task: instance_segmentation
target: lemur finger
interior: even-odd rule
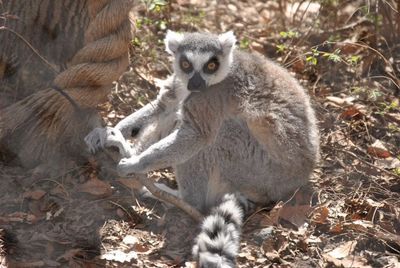
[[[104,132],[104,129],[100,128],[94,128],[84,139],[84,140],[90,152],[93,154],[99,149],[103,147],[103,143],[102,139],[104,135],[101,134]]]

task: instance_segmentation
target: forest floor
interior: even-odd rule
[[[321,144],[321,160],[311,179],[309,187],[297,191],[292,198],[258,210],[245,223],[237,267],[400,267],[400,125],[399,82],[400,66],[399,25],[386,25],[384,17],[378,30],[373,13],[363,1],[327,1],[322,7],[316,2],[300,1],[303,5],[289,4],[285,1],[211,1],[206,5],[196,0],[180,0],[174,4],[164,5],[164,1],[147,1],[156,5],[142,5],[135,8],[136,37],[132,40],[130,69],[114,85],[109,101],[98,106],[107,125],[113,125],[155,97],[157,93],[154,78],[164,78],[172,71],[162,41],[167,27],[175,30],[192,31],[207,30],[213,32],[233,30],[238,38],[240,49],[255,51],[273,59],[290,70],[310,93],[319,121]],[[0,164],[0,267],[195,267],[190,261],[190,248],[199,225],[178,209],[154,200],[144,198],[137,193],[138,184],[132,179],[118,178],[115,173],[115,160],[107,153],[94,157],[83,167],[68,162],[68,172],[55,176],[43,175],[35,169],[27,171],[17,167]],[[151,173],[149,177],[175,187],[173,171],[167,169]]]

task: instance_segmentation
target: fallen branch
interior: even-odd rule
[[[183,200],[167,192],[162,190],[157,187],[148,179],[146,175],[142,174],[138,174],[137,176],[141,184],[147,188],[153,195],[161,200],[172,204],[179,208],[185,212],[195,220],[199,223],[203,218],[204,216],[196,209],[187,203]]]

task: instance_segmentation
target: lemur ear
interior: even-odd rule
[[[218,35],[218,38],[222,46],[223,50],[224,53],[229,52],[235,47],[235,44],[237,40],[233,32],[234,31],[228,31],[228,32]]]
[[[164,40],[165,46],[166,51],[170,54],[174,54],[177,50],[181,41],[183,40],[183,34],[169,30],[167,30],[167,32],[166,36]]]

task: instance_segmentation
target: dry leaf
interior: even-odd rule
[[[73,259],[77,256],[82,255],[83,249],[79,248],[74,248],[67,250],[65,253],[56,259],[57,261],[64,260],[69,261]]]
[[[321,224],[325,223],[329,215],[329,211],[327,207],[323,206],[324,207],[319,207],[315,209],[313,213],[312,222],[319,224]]]
[[[35,223],[38,219],[35,215],[26,213],[24,212],[13,212],[15,213],[8,214],[8,215],[4,217],[0,217],[0,223],[3,222],[8,223],[12,222],[16,222],[23,223],[23,222],[30,223]]]
[[[196,262],[185,262],[185,266],[183,267],[188,268],[196,268],[197,266]]]
[[[309,244],[307,242],[305,239],[299,239],[298,243],[297,241],[297,246],[301,251],[306,253],[308,249]]]
[[[138,243],[139,241],[136,237],[131,235],[126,235],[128,236],[125,236],[122,242],[127,245],[133,245]]]
[[[276,252],[275,247],[275,242],[273,238],[272,237],[268,237],[268,238],[264,240],[261,247],[264,253],[265,254],[269,252]]]
[[[365,201],[368,205],[374,208],[379,208],[384,206],[384,204],[380,202],[374,200],[370,198],[367,198]]]
[[[246,259],[248,261],[255,261],[255,257],[250,254],[252,253],[248,252],[240,252],[238,255],[238,257],[242,259]]]
[[[342,259],[348,256],[353,253],[355,247],[357,243],[356,241],[349,241],[339,246],[333,250],[323,255],[327,255],[336,259]]]
[[[294,17],[296,12],[298,11],[302,12],[303,16],[309,17],[313,17],[313,15],[317,14],[321,8],[321,4],[317,3],[315,3],[312,1],[299,1],[301,2],[296,2],[287,4],[286,9],[284,14],[285,14],[287,18],[291,18]]]
[[[266,256],[269,254],[275,255],[276,253],[279,257],[279,253],[283,251],[288,247],[289,243],[287,236],[282,234],[283,233],[274,233],[274,235],[271,235],[266,238],[263,242],[261,247],[262,251]]]
[[[356,99],[353,97],[349,97],[343,98],[332,96],[327,96],[326,98],[328,101],[329,102],[337,105],[338,106],[353,105],[353,101]]]
[[[276,252],[269,252],[265,253],[265,257],[266,256],[268,260],[272,261],[279,260],[280,258],[279,254],[275,251]]]
[[[386,148],[380,140],[376,140],[372,145],[367,148],[367,151],[370,155],[381,158],[386,158],[391,157],[391,154]]]
[[[266,226],[270,226],[274,225],[277,226],[279,222],[279,212],[283,205],[283,202],[280,202],[276,204],[268,214],[268,215],[261,220],[261,225],[265,227]]]
[[[336,224],[332,227],[330,228],[329,232],[334,234],[338,234],[342,233],[344,229],[343,230],[343,225],[341,223],[337,223],[339,224]]]
[[[395,123],[400,124],[400,113],[385,113],[384,116],[388,118],[392,121],[397,122]]]
[[[133,247],[136,252],[141,254],[145,254],[150,252],[150,248],[149,247],[142,244],[136,243],[138,244],[133,245],[135,246]]]
[[[182,6],[188,5],[193,6],[193,5],[200,6],[205,3],[201,2],[203,1],[197,0],[178,0],[177,3]]]
[[[143,186],[140,182],[139,180],[135,179],[127,179],[121,178],[116,181],[127,187],[130,189],[134,190],[138,190],[142,188]]]
[[[391,169],[400,168],[400,160],[398,158],[394,157],[388,157],[384,159],[378,159],[376,160],[376,164],[380,167],[388,169]]]
[[[81,185],[79,191],[82,192],[88,193],[95,196],[99,197],[103,197],[108,196],[112,194],[112,190],[110,184],[106,182],[104,182],[96,178],[91,178],[85,183]]]
[[[318,244],[316,243],[321,243],[322,241],[320,237],[318,237],[311,235],[310,237],[306,239],[306,243],[310,244],[311,243]]]
[[[65,190],[61,185],[57,185],[57,186],[53,188],[50,192],[51,195],[59,195],[64,197],[68,196],[68,194]]]
[[[36,190],[32,191],[28,191],[23,194],[23,197],[29,199],[38,200],[42,198],[46,193],[45,191],[41,190]]]
[[[137,253],[133,251],[126,253],[120,250],[115,250],[111,251],[101,255],[100,258],[103,259],[111,261],[116,261],[122,263],[126,262],[130,262],[133,259],[137,259]]]
[[[372,267],[367,265],[367,260],[359,256],[352,255],[354,250],[357,243],[356,241],[349,241],[339,246],[333,250],[327,253],[323,254],[323,256],[327,262],[333,263],[335,266],[340,267],[355,267],[353,268],[362,267]]]
[[[373,224],[369,221],[361,220],[357,220],[350,223],[346,224],[347,227],[348,225],[351,229],[360,231],[361,232],[367,232],[368,228],[373,228]]]
[[[369,264],[368,266],[368,261],[364,258],[360,256],[350,256],[343,259],[336,259],[329,256],[325,256],[324,254],[324,258],[328,261],[327,262],[334,264],[337,267],[342,267],[361,268],[372,268]]]
[[[289,222],[298,227],[301,227],[306,221],[308,216],[312,209],[309,205],[297,205],[293,206],[289,205],[285,205],[280,209],[279,213],[279,217]]]
[[[306,66],[304,61],[301,59],[297,60],[292,64],[292,69],[297,73],[302,73],[304,70]]]
[[[351,106],[347,108],[346,109],[346,110],[341,113],[340,118],[344,120],[350,120],[354,119],[355,120],[362,119],[362,115],[365,113],[358,108],[360,107],[355,106]]]
[[[356,53],[360,48],[361,47],[355,44],[351,40],[347,39],[341,42],[337,42],[335,45],[335,48],[339,48],[341,52],[342,53],[346,55],[350,55],[356,54]]]
[[[117,208],[116,213],[118,216],[118,217],[123,218],[127,215],[125,211],[120,208]]]
[[[391,242],[400,245],[400,235],[394,234],[396,233],[391,233],[387,231],[382,231],[376,228],[370,221],[358,220],[344,225],[348,228],[354,231],[356,231],[362,233],[366,233],[373,234],[376,238]]]
[[[116,112],[115,111],[111,111],[107,116],[108,118],[112,118],[111,119],[116,117]]]
[[[381,158],[386,158],[391,157],[391,156],[390,152],[384,149],[376,148],[375,148],[371,146],[367,148],[367,151],[370,155]]]

